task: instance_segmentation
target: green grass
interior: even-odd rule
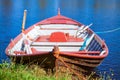
[[[48,75],[43,69],[36,65],[33,65],[29,67],[25,65],[17,64],[16,66],[14,63],[8,64],[10,63],[4,63],[0,64],[0,80],[56,80],[56,78],[54,74],[50,74]],[[59,77],[57,77],[57,80],[71,80],[69,75],[62,75]]]
[[[52,74],[51,71],[49,74],[44,71],[46,70],[44,70],[37,65],[32,65],[28,66],[28,65],[17,64],[11,63],[5,63],[7,62],[0,64],[0,80],[72,80],[73,77],[72,76],[69,72],[71,71],[68,71],[68,73],[62,73],[58,72],[57,75],[56,77],[56,74]],[[86,79],[87,80],[106,80],[106,75],[105,77],[103,76],[99,78],[94,78],[92,77],[94,73],[93,73],[90,75],[85,77]],[[113,80],[108,76],[107,80]],[[74,80],[79,80],[76,78],[78,77],[74,78]]]

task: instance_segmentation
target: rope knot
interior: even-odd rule
[[[59,47],[56,45],[55,45],[52,52],[53,52],[53,53],[55,57],[59,57],[59,52],[60,54]]]

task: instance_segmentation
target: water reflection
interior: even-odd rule
[[[1,6],[2,6],[2,8],[0,8],[1,9],[0,15],[1,15],[1,17],[4,17],[5,19],[4,20],[7,20],[6,22],[8,22],[8,24],[10,24],[10,21],[8,19],[9,19],[9,17],[7,17],[7,16],[11,16],[12,2],[9,0],[8,1],[5,0],[1,2]],[[2,21],[2,18],[0,18],[1,21]],[[5,26],[9,26],[4,24]],[[8,15],[6,16],[6,15]]]
[[[41,9],[45,9],[47,4],[47,0],[41,0],[43,1],[39,0],[38,4],[39,2],[39,6]]]

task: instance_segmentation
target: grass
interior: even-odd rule
[[[70,71],[67,73],[60,73],[58,72],[56,77],[56,74],[52,74],[51,71],[49,74],[45,72],[45,70],[41,68],[37,65],[33,65],[29,66],[20,64],[9,63],[5,62],[5,63],[0,64],[0,80],[71,80],[73,79],[71,74],[69,73]],[[90,74],[90,75],[85,77],[86,79],[87,80],[112,80],[110,77],[102,76],[98,78],[94,78],[92,77],[94,73]],[[74,80],[79,80],[76,78],[74,78]]]
[[[0,80],[56,80],[56,79],[55,75],[53,74],[47,74],[43,69],[36,65],[31,65],[29,68],[27,65],[23,65],[19,64],[15,65],[14,63],[8,64],[10,63],[3,63],[1,64],[0,65]],[[57,78],[57,80],[71,80],[69,75],[61,75],[61,76]]]

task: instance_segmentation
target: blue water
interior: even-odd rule
[[[0,0],[0,63],[3,59],[6,60],[7,58],[5,54],[5,49],[9,43],[11,39],[16,37],[21,31],[21,29],[23,14],[24,9],[27,9],[27,18],[26,25],[25,27],[27,28],[33,24],[39,21],[49,17],[54,16],[57,14],[57,9],[60,8],[61,10],[61,14],[65,16],[69,17],[78,21],[82,23],[87,25],[91,23],[93,23],[93,26],[92,24],[91,29],[96,32],[100,32],[114,29],[119,28],[120,28],[120,0],[28,0]],[[100,73],[114,74],[112,77],[113,79],[118,80],[120,79],[120,30],[117,31],[109,33],[104,33],[98,34],[101,38],[105,40],[106,44],[108,45],[109,51],[109,55],[103,62],[100,66],[96,68],[96,70],[102,72]]]

